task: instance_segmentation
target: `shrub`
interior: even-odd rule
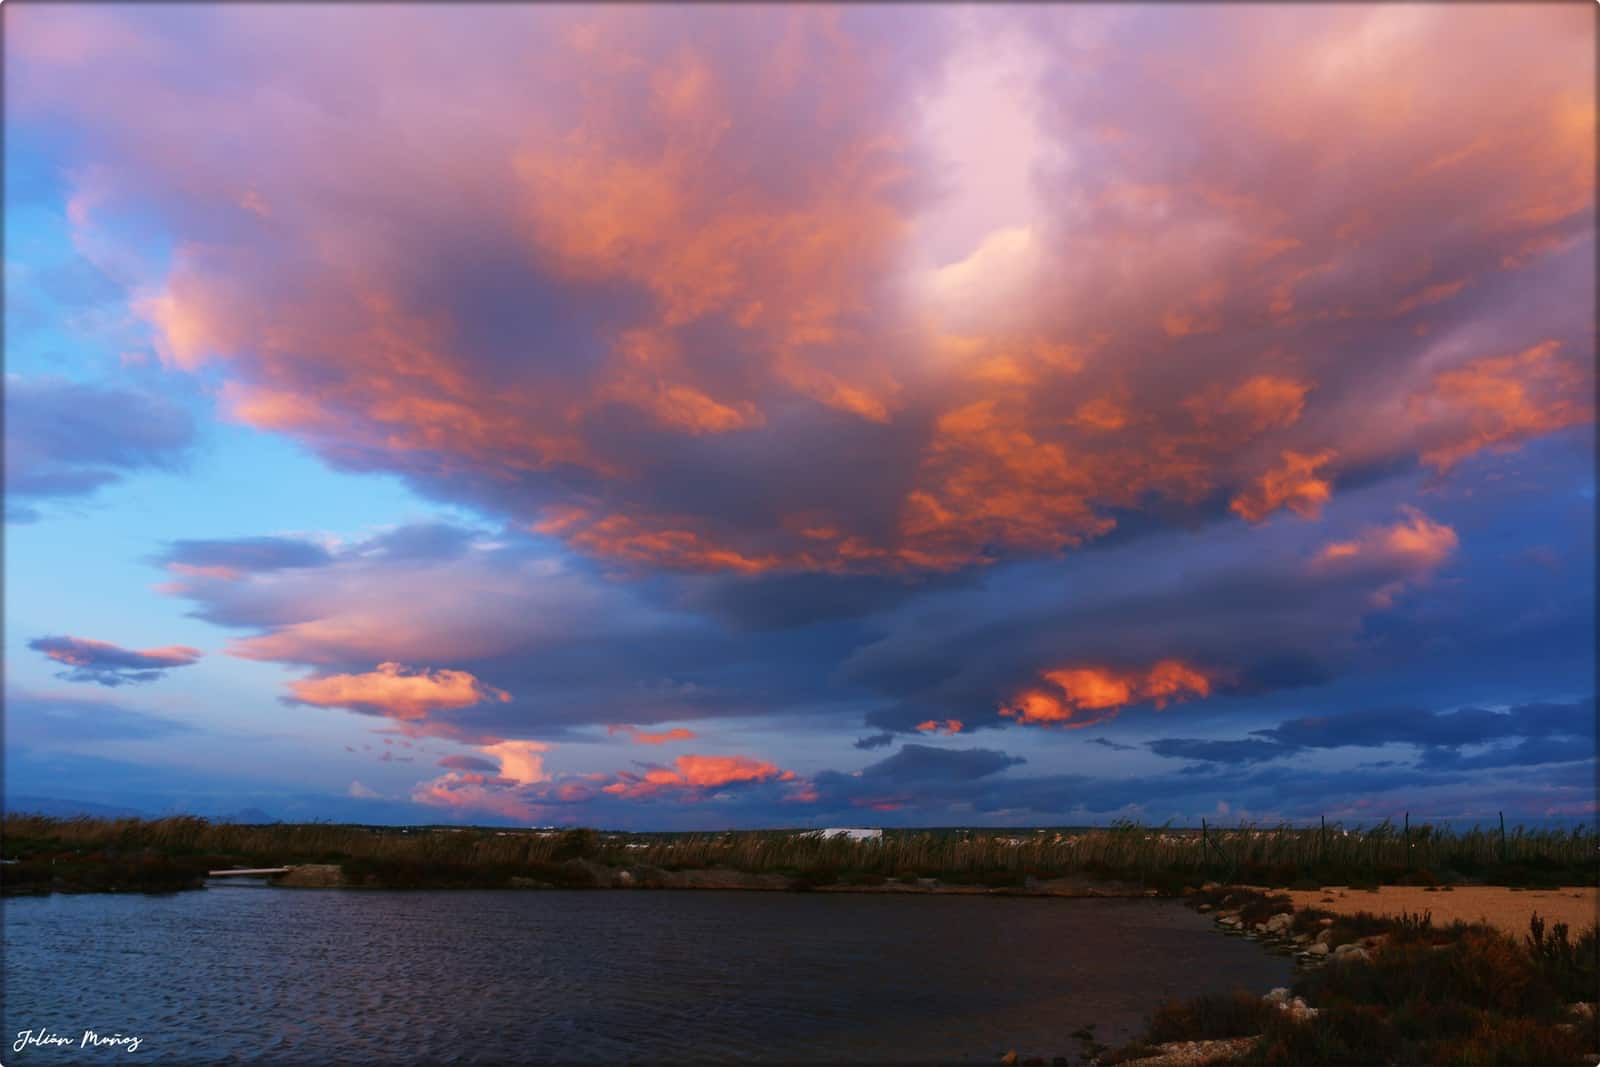
[[[1241,990],[1228,994],[1212,994],[1170,1001],[1160,1007],[1152,1018],[1145,1041],[1155,1044],[1177,1041],[1217,1039],[1250,1036],[1261,1033],[1266,1023],[1279,1013],[1278,1009],[1258,996]]]
[[[600,841],[598,833],[594,829],[576,828],[565,831],[561,834],[550,858],[558,862],[567,860],[592,858],[600,852]]]

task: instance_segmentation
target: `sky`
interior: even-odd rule
[[[5,804],[369,822],[598,826],[622,829],[1328,821],[1595,819],[1595,11],[1594,5],[449,6],[11,3],[4,6]]]

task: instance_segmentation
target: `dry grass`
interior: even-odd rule
[[[1405,886],[1382,886],[1374,890],[1351,890],[1346,887],[1330,887],[1315,891],[1289,890],[1295,908],[1316,908],[1346,916],[1364,912],[1387,917],[1430,913],[1435,923],[1446,926],[1458,922],[1487,925],[1517,937],[1526,932],[1535,913],[1551,922],[1565,922],[1571,929],[1582,929],[1594,924],[1600,916],[1600,889],[1594,886],[1520,890],[1490,886],[1458,886],[1447,890]]]
[[[685,834],[638,834],[427,827],[397,828],[324,824],[240,825],[183,816],[151,820],[58,819],[10,813],[3,822],[6,856],[143,852],[257,865],[369,862],[425,867],[516,867],[585,858],[616,866],[643,865],[671,870],[720,868],[803,877],[821,886],[849,878],[911,879],[929,876],[950,884],[1019,885],[1028,879],[1075,877],[1117,880],[1170,891],[1216,878],[1278,886],[1478,880],[1515,884],[1600,882],[1596,832],[1587,826],[1568,831],[1458,832],[1427,826],[1414,826],[1408,834],[1387,823],[1372,827],[1313,829],[1241,827],[1211,831],[1207,842],[1194,830],[1121,824],[1100,830],[888,830],[879,841],[827,840],[792,830]]]

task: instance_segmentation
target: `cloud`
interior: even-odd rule
[[[1472,706],[1446,712],[1404,708],[1371,708],[1334,715],[1296,718],[1252,733],[1290,748],[1329,748],[1355,745],[1372,746],[1394,743],[1450,748],[1520,737],[1592,736],[1594,732],[1594,701],[1591,697],[1571,703],[1536,703],[1512,706],[1500,712]]]
[[[1316,518],[1320,513],[1322,505],[1330,498],[1332,490],[1329,482],[1317,476],[1317,470],[1331,462],[1337,455],[1332,449],[1311,455],[1285,450],[1281,455],[1279,463],[1263,472],[1259,479],[1230,501],[1230,509],[1252,523],[1259,523],[1278,508],[1287,508],[1304,518]]]
[[[858,739],[852,744],[854,748],[862,750],[870,750],[887,746],[893,743],[895,735],[889,732],[881,732],[876,734],[865,736]]]
[[[815,803],[825,809],[860,808],[883,812],[912,808],[926,811],[937,803],[968,792],[969,784],[1026,761],[994,749],[950,749],[907,743],[893,755],[851,774],[825,770],[814,777]]]
[[[526,742],[504,742],[481,749],[501,763],[499,775],[453,770],[440,777],[419,783],[412,792],[414,802],[497,814],[526,821],[557,810],[586,805],[590,811],[621,812],[632,806],[666,801],[689,804],[734,798],[727,790],[742,791],[769,786],[783,786],[788,801],[805,798],[804,787],[795,774],[769,762],[741,755],[682,755],[668,765],[641,764],[642,770],[549,777],[544,773],[540,755],[548,746]]]
[[[454,711],[488,701],[508,702],[511,698],[506,692],[484,683],[468,672],[446,669],[411,668],[394,662],[384,662],[373,671],[359,674],[331,674],[290,682],[289,687],[292,702],[321,707],[335,707],[398,719],[404,722],[421,722],[442,711]]]
[[[1115,716],[1125,706],[1139,702],[1151,702],[1159,709],[1171,703],[1210,695],[1213,680],[1200,670],[1177,660],[1163,660],[1146,669],[1123,670],[1114,668],[1082,666],[1045,671],[1042,677],[1047,686],[1028,689],[1000,709],[999,714],[1025,724],[1056,724],[1077,727],[1092,725]]]
[[[632,743],[653,745],[679,741],[695,740],[698,736],[694,731],[683,728],[675,728],[661,732],[647,732],[630,725],[607,725],[607,735],[622,734]]]
[[[773,763],[742,756],[685,755],[678,758],[669,766],[649,766],[641,773],[622,771],[609,783],[598,787],[600,792],[616,797],[630,799],[653,796],[665,792],[674,792],[690,796],[736,784],[795,780],[795,773],[781,769]]]
[[[1246,764],[1281,758],[1296,751],[1293,747],[1267,740],[1252,739],[1242,740],[1207,740],[1171,738],[1148,742],[1147,747],[1158,756],[1197,760],[1211,763]]]
[[[138,651],[125,649],[111,643],[69,636],[46,636],[30,640],[28,647],[71,669],[56,676],[68,681],[93,683],[110,687],[155,681],[165,676],[167,671],[196,663],[203,654],[200,650],[185,646],[168,646]]]
[[[957,719],[949,719],[942,722],[935,720],[927,720],[916,725],[915,730],[922,733],[951,735],[960,733],[963,725],[962,721]]]
[[[497,761],[481,757],[465,755],[452,755],[443,757],[437,761],[437,766],[460,771],[498,771],[499,765]]]
[[[384,795],[369,788],[358,780],[352,780],[347,789],[347,796],[363,799],[381,799]]]
[[[1315,750],[1407,744],[1419,750],[1415,771],[1459,771],[1517,767],[1590,759],[1594,743],[1593,697],[1574,702],[1519,705],[1498,711],[1469,707],[1444,712],[1405,708],[1371,708],[1331,715],[1292,718],[1273,727],[1254,730],[1249,738],[1233,740],[1171,738],[1148,742],[1147,747],[1158,756],[1231,766],[1276,760]]]
[[[156,396],[118,387],[72,382],[57,378],[7,375],[5,386],[5,487],[8,521],[36,521],[42,514],[28,503],[86,497],[140,470],[177,470],[185,463],[196,437],[192,419],[186,410]]]
[[[390,20],[396,50],[292,48],[308,32],[337,46],[366,32],[348,11],[318,12],[312,28],[269,7],[173,12],[43,8],[18,25],[12,99],[19,129],[72,130],[61,169],[114,175],[82,229],[131,213],[160,220],[175,251],[137,308],[167,367],[218,376],[229,416],[298,439],[342,469],[396,473],[425,493],[539,530],[611,565],[654,573],[919,575],[1082,549],[1146,515],[1180,528],[1229,504],[1255,523],[1282,508],[1311,517],[1354,479],[1426,465],[1451,474],[1471,456],[1530,442],[1592,420],[1592,63],[1576,13],[1552,7],[1443,16],[1420,8],[1296,8],[1258,23],[1242,10],[1198,9],[1173,23],[1150,11],[942,11],[911,26],[904,12],[501,9],[470,23],[421,7]],[[997,84],[1006,135],[960,119],[960,101]],[[236,146],[200,170],[187,150],[197,136]],[[984,174],[952,165],[982,152]],[[970,39],[1007,41],[987,58]]]
[[[321,567],[333,559],[325,547],[317,543],[297,538],[263,536],[225,540],[180,540],[172,542],[157,560],[175,574],[187,577],[232,580],[247,574],[263,574],[293,568]]]
[[[1412,413],[1449,428],[1421,458],[1441,470],[1447,470],[1466,457],[1484,449],[1509,452],[1527,440],[1593,420],[1592,385],[1578,364],[1559,358],[1562,341],[1547,340],[1512,354],[1483,356],[1434,375],[1427,389],[1414,393],[1410,400]]]
[[[549,746],[538,742],[523,740],[509,740],[483,746],[480,750],[484,755],[497,761],[501,778],[521,786],[529,785],[548,780],[543,768],[542,753],[549,751]]]
[[[197,729],[190,724],[108,700],[8,688],[5,697],[7,739],[10,745],[50,748],[113,741],[159,740],[193,732]]]

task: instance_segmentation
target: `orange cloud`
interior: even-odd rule
[[[653,796],[666,791],[676,791],[688,794],[733,784],[770,781],[787,782],[797,780],[794,772],[782,770],[774,764],[742,756],[685,755],[676,759],[671,766],[650,768],[642,774],[619,772],[614,781],[599,790],[606,794],[629,799]]]
[[[1530,438],[1593,420],[1593,379],[1587,375],[1580,360],[1560,358],[1561,342],[1549,339],[1511,355],[1483,357],[1434,375],[1428,390],[1413,395],[1410,404],[1413,415],[1443,427],[1442,441],[1422,453],[1423,461],[1445,472],[1466,457],[1486,448],[1504,452]]]
[[[1257,481],[1230,500],[1230,509],[1252,523],[1259,523],[1279,507],[1286,507],[1304,518],[1316,518],[1331,495],[1331,484],[1316,474],[1317,470],[1331,461],[1337,454],[1332,449],[1310,454],[1286,450],[1281,453],[1279,465],[1264,472]]]
[[[623,734],[633,743],[644,744],[659,744],[696,739],[698,735],[693,731],[683,728],[674,728],[664,732],[646,732],[630,725],[608,725],[607,730],[608,735]]]
[[[1051,687],[1027,689],[1000,708],[1000,714],[1022,723],[1084,727],[1115,717],[1125,705],[1148,700],[1163,709],[1168,703],[1209,696],[1213,686],[1213,677],[1177,659],[1161,660],[1146,670],[1124,670],[1106,667],[1079,667],[1043,672],[1042,677]]]
[[[928,720],[918,724],[915,728],[918,732],[931,733],[942,733],[948,735],[960,733],[964,725],[962,721],[957,719],[947,719],[942,722],[937,720]]]
[[[980,36],[1033,38],[1040,64],[1003,71],[1020,117],[1001,147],[946,144],[930,78],[960,81],[947,46],[971,36],[828,7],[672,14],[641,7],[502,7],[469,24],[417,5],[389,22],[390,49],[345,47],[367,31],[337,7],[314,16],[326,52],[296,48],[306,28],[267,5],[244,5],[194,26],[92,5],[48,6],[18,17],[7,96],[25,121],[57,124],[107,157],[70,208],[76,240],[114,233],[119,209],[160,216],[172,231],[171,261],[130,270],[157,353],[170,367],[222,376],[221,405],[235,419],[293,436],[339,464],[392,472],[626,566],[735,574],[946,570],[1081,546],[1113,529],[1117,513],[1151,506],[1178,516],[1223,490],[1251,522],[1282,507],[1314,515],[1327,484],[1307,458],[1335,450],[1344,468],[1397,469],[1414,455],[1443,472],[1479,448],[1507,448],[1589,418],[1593,334],[1576,299],[1548,315],[1528,296],[1553,282],[1585,293],[1594,189],[1592,56],[1582,16],[1553,5],[1438,13],[1423,5],[1289,9],[1263,24],[1239,10],[1208,9],[1171,41],[1106,34],[1074,80],[1042,75],[1077,15],[1065,8],[1025,27],[1005,7],[973,16]],[[1530,349],[1439,372],[1440,348],[1478,330]],[[212,80],[185,35],[202,31],[237,75]],[[307,120],[292,103],[307,83],[348,103]],[[1133,41],[1160,78],[1134,77],[1106,58]],[[244,127],[251,141],[196,166],[195,140],[234,141]],[[795,470],[795,454],[853,475],[824,484]],[[297,643],[283,633],[241,650],[271,658]],[[947,165],[982,151],[982,181]],[[1074,159],[1070,180],[1046,161],[1060,148]],[[1227,147],[1242,139],[1263,148],[1244,163]],[[1413,419],[1396,408],[1426,378]],[[1439,86],[1477,85],[1471,105]],[[1061,121],[1093,109],[1095,131]]]
[[[510,702],[511,694],[480,682],[474,675],[464,671],[416,669],[386,661],[371,672],[359,674],[335,674],[290,682],[289,690],[297,702],[323,707],[340,707],[407,721],[424,720],[435,712],[457,710],[489,701]]]
[[[1420,583],[1450,559],[1459,545],[1458,534],[1447,525],[1433,521],[1418,509],[1408,506],[1401,508],[1406,518],[1391,525],[1367,528],[1357,539],[1328,543],[1312,559],[1313,570],[1332,572],[1368,569],[1396,575],[1372,594],[1372,603],[1379,608],[1391,608],[1397,595],[1410,584]]]

